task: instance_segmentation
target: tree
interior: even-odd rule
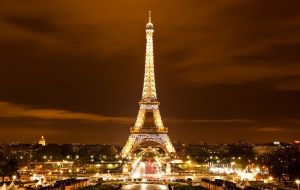
[[[7,176],[12,177],[10,176],[17,175],[18,175],[18,163],[16,159],[7,159],[4,157],[3,159],[3,156],[0,156],[0,173],[2,177],[2,181],[4,181],[4,177]]]

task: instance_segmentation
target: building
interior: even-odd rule
[[[47,145],[46,144],[46,142],[43,136],[41,136],[41,137],[38,144],[42,145],[43,146]]]

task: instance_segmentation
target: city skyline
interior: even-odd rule
[[[292,142],[300,136],[300,58],[298,54],[300,48],[299,25],[300,15],[297,10],[298,2],[293,0],[288,4],[268,1],[264,2],[257,1],[248,2],[222,1],[218,2],[174,2],[169,6],[170,1],[163,2],[143,3],[136,1],[126,4],[120,1],[91,3],[77,1],[71,4],[59,2],[39,2],[25,3],[5,2],[0,9],[0,53],[2,60],[0,64],[0,118],[1,140],[25,142],[37,141],[42,134],[49,142],[70,143],[125,143],[129,134],[129,129],[134,123],[143,84],[145,47],[144,27],[147,20],[148,10],[152,10],[152,18],[155,23],[154,45],[155,63],[158,97],[161,103],[160,107],[165,126],[169,129],[171,141],[221,143],[236,142],[241,139],[251,142],[262,142],[279,141]]]

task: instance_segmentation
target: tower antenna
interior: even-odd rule
[[[151,24],[151,11],[149,11],[149,21]]]

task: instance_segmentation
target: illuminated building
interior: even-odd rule
[[[143,88],[142,97],[139,103],[140,107],[136,121],[134,127],[131,127],[129,139],[123,148],[122,153],[122,158],[128,157],[132,151],[136,149],[139,145],[145,142],[153,142],[161,146],[166,152],[171,153],[175,153],[175,150],[167,134],[168,130],[163,124],[160,113],[159,108],[159,102],[157,98],[156,88],[155,83],[154,66],[153,45],[153,35],[154,29],[153,25],[151,21],[151,12],[149,12],[149,21],[146,25],[146,47],[145,68],[144,81]]]
[[[281,152],[282,152],[288,147],[286,146],[291,146],[288,144],[276,141],[272,143],[268,143],[258,144],[254,146],[253,145],[253,150],[255,154],[255,155],[259,156],[269,154],[275,154]]]
[[[39,144],[43,146],[47,145],[46,144],[46,142],[43,136],[42,135],[39,141]]]

